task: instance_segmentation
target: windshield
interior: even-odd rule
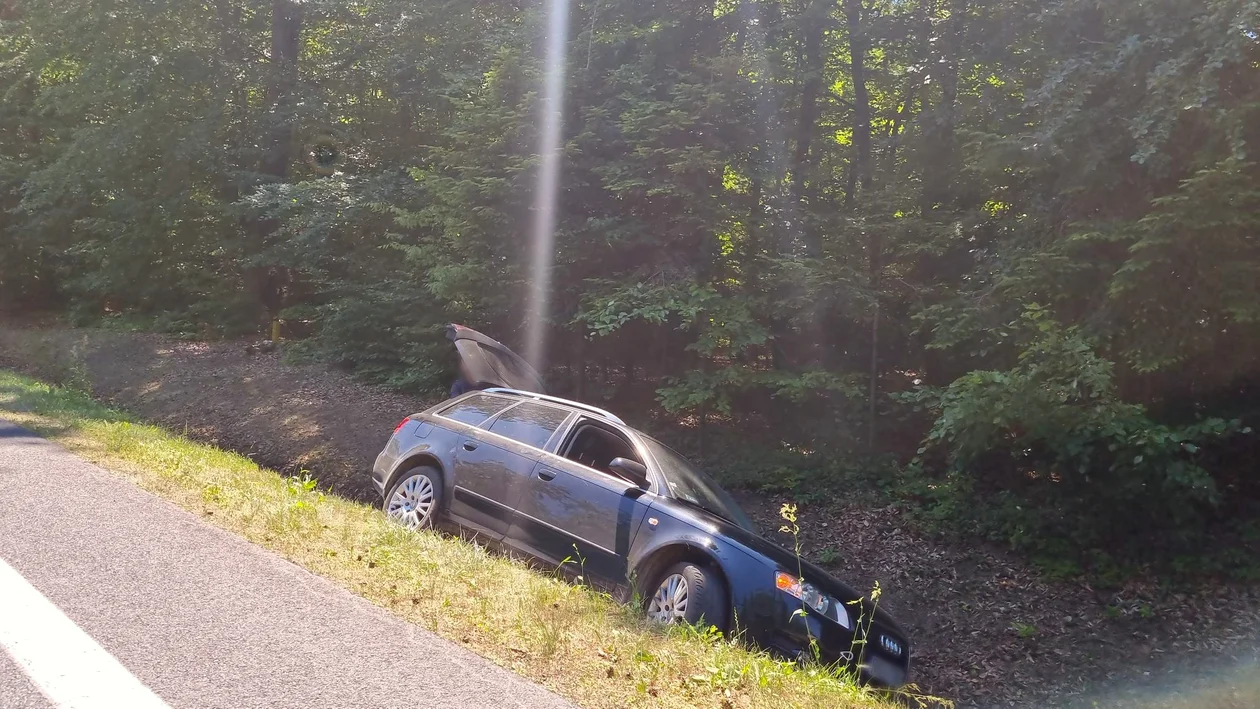
[[[674,497],[684,500],[725,519],[749,531],[756,533],[755,525],[730,495],[715,481],[674,450],[651,437],[643,436],[644,441],[659,467]]]

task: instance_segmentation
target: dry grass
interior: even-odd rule
[[[185,509],[328,578],[413,623],[463,645],[587,707],[820,707],[872,709],[897,706],[893,701],[857,687],[844,676],[819,668],[785,663],[736,643],[686,627],[663,631],[645,624],[635,613],[591,589],[566,583],[469,543],[431,533],[412,533],[388,522],[379,510],[322,492],[314,481],[286,478],[247,459],[129,419],[78,393],[0,370],[0,415],[34,430]]]

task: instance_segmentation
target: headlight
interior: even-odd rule
[[[831,599],[810,583],[779,570],[776,574],[776,587],[801,600],[803,603],[821,614],[828,615],[827,611],[831,605]]]
[[[830,599],[815,587],[807,582],[801,584],[801,600],[819,613],[826,614],[829,606]]]
[[[776,587],[800,600],[806,605],[814,610],[839,624],[847,630],[852,630],[853,626],[848,611],[842,605],[810,583],[785,572],[779,571],[776,575]]]

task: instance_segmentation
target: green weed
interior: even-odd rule
[[[833,546],[828,545],[817,552],[816,557],[819,563],[826,566],[832,565],[839,560],[841,556],[839,551]]]
[[[1038,629],[1035,625],[1019,622],[1012,623],[1011,629],[1015,632],[1017,637],[1025,640],[1035,638],[1039,633]]]

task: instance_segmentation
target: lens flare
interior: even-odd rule
[[[556,215],[558,207],[565,80],[565,52],[567,41],[569,14],[569,0],[549,0],[549,15],[546,48],[546,72],[542,99],[543,115],[540,150],[540,165],[533,210],[530,294],[527,315],[527,334],[525,356],[540,373],[545,369],[547,324],[554,257]]]
[[[1142,673],[1140,677],[1098,687],[1094,690],[1057,702],[1050,702],[1055,706],[1089,709],[1254,709],[1260,706],[1260,657],[1253,656],[1231,661],[1218,656],[1213,659],[1202,657],[1169,668],[1155,669]]]

